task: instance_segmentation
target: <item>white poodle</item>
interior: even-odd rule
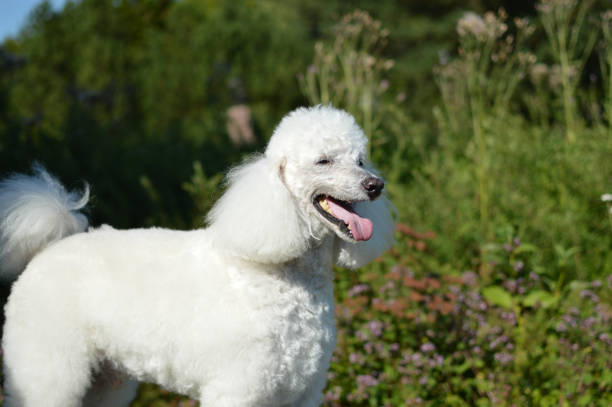
[[[367,139],[350,114],[320,105],[313,108],[301,108],[287,115],[276,129],[265,152],[229,172],[229,187],[208,215],[208,228],[189,231],[158,229],[117,230],[108,226],[87,230],[87,219],[78,212],[86,203],[89,195],[70,193],[40,167],[34,176],[16,175],[0,183],[0,269],[6,278],[16,278],[7,306],[3,340],[6,407],[127,406],[135,395],[138,381],[152,382],[199,400],[203,406],[320,406],[335,338],[332,265],[356,269],[380,255],[393,241],[393,225],[389,202],[381,194],[384,184],[366,162]]]

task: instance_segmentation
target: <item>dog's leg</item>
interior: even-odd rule
[[[44,333],[38,332],[32,337],[33,332],[23,335],[13,336],[15,329],[9,324],[5,327],[4,348],[5,396],[4,407],[80,407],[82,398],[89,384],[90,376],[90,365],[87,352],[83,352],[83,347],[75,344],[66,343],[60,345],[52,338],[45,337]]]
[[[213,381],[208,383],[202,393],[199,401],[202,407],[214,406],[215,407],[258,407],[264,405],[261,400],[255,397],[254,391],[246,391],[251,387],[243,386],[241,381],[237,380],[238,385],[234,388],[229,388],[227,382],[223,381]]]
[[[240,369],[229,369],[224,372],[218,372],[215,378],[206,382],[200,393],[200,405],[203,407],[256,407],[280,405],[270,399],[270,394],[265,391],[266,386],[261,380],[265,377],[255,374],[262,370],[247,363],[248,368]]]
[[[3,407],[80,407],[84,395],[90,384],[91,370],[95,363],[95,353],[88,342],[87,328],[76,316],[71,295],[76,295],[76,290],[67,290],[63,292],[37,275],[30,276],[24,275],[13,287],[13,291],[5,308],[6,318],[2,340],[6,399]]]

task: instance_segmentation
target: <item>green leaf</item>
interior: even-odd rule
[[[491,243],[486,243],[481,246],[481,250],[486,253],[491,252],[501,251],[503,247],[499,244]]]
[[[452,395],[447,395],[444,400],[444,405],[451,407],[457,406],[458,407],[466,406],[468,405],[462,398],[457,395],[454,395],[450,394]]]
[[[499,306],[505,308],[509,309],[513,307],[513,299],[511,295],[505,290],[501,287],[497,286],[490,286],[483,289],[482,293],[484,297],[490,304]]]
[[[462,374],[473,366],[469,359],[465,361],[460,365],[456,366],[453,366],[453,369],[456,373],[461,374]]]
[[[524,297],[523,296],[522,302],[523,306],[532,307],[539,303],[541,304],[543,308],[547,308],[556,303],[557,299],[554,295],[546,291],[542,290],[536,290],[532,291]]]
[[[600,384],[602,387],[612,384],[612,372],[606,370],[606,371],[603,372],[600,379]]]
[[[592,396],[589,394],[585,394],[578,399],[578,405],[581,406],[585,406],[590,404],[592,400]]]
[[[570,290],[573,291],[582,290],[588,288],[590,284],[589,283],[577,280],[573,280],[569,285]]]
[[[538,248],[535,245],[527,243],[520,243],[522,244],[515,249],[515,254],[530,252],[537,252]]]

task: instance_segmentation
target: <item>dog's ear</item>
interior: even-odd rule
[[[211,210],[207,218],[214,245],[246,260],[264,263],[280,263],[296,258],[308,248],[309,229],[301,219],[293,198],[283,182],[283,161],[277,162],[264,156],[259,156],[231,170],[228,176],[229,188]]]
[[[354,208],[358,214],[371,220],[373,224],[373,234],[370,240],[353,243],[338,239],[335,248],[335,262],[338,266],[351,269],[355,269],[363,266],[378,257],[393,244],[394,239],[395,223],[393,219],[394,208],[388,199],[383,195],[376,200],[357,203]]]

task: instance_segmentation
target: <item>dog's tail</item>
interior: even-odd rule
[[[86,184],[83,192],[68,191],[40,165],[34,165],[33,170],[35,175],[16,174],[0,182],[0,278],[4,280],[11,280],[16,278],[25,268],[31,259],[48,245],[70,235],[85,231],[88,226],[88,221],[85,215],[79,212],[87,203],[89,199],[89,188]]]

